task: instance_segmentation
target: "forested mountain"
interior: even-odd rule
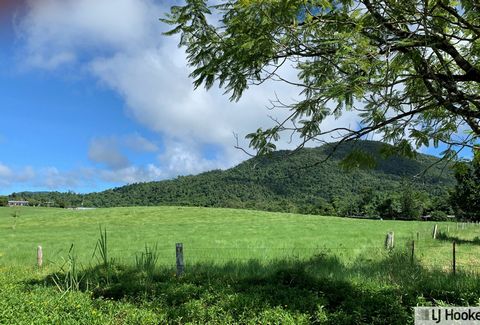
[[[82,195],[71,193],[14,193],[14,197],[40,201],[54,201],[66,206],[77,206],[83,203],[84,206],[103,207],[141,205],[178,205],[247,208],[277,211],[346,215],[378,215],[395,214],[400,217],[405,194],[408,193],[422,211],[441,210],[448,214],[449,208],[446,204],[448,192],[454,184],[452,172],[443,162],[436,164],[438,158],[417,153],[416,160],[393,155],[383,160],[381,152],[389,146],[368,140],[340,145],[333,153],[329,159],[325,160],[331,152],[331,146],[302,149],[293,154],[289,151],[278,151],[267,157],[258,157],[250,159],[229,170],[215,170],[192,176],[182,176],[172,180],[133,184],[101,192]],[[351,152],[359,151],[368,153],[376,158],[376,166],[369,169],[356,168],[347,170],[340,165]]]

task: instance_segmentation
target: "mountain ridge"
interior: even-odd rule
[[[449,168],[440,168],[437,157],[417,153],[416,160],[396,155],[384,159],[381,152],[390,145],[379,142],[363,140],[339,145],[330,157],[324,161],[330,153],[331,147],[326,145],[314,148],[303,148],[293,154],[287,150],[276,151],[269,156],[251,158],[227,170],[213,170],[194,175],[180,176],[175,179],[131,184],[100,192],[85,194],[65,193],[28,195],[28,193],[16,193],[17,197],[41,200],[57,200],[65,206],[74,206],[79,205],[101,207],[147,205],[180,205],[239,208],[308,213],[324,213],[336,206],[335,202],[356,200],[367,192],[374,192],[377,196],[383,193],[398,193],[405,184],[432,198],[446,196],[454,184],[454,177]],[[377,165],[371,169],[355,169],[348,171],[341,167],[341,163],[353,150],[360,150],[376,157]],[[422,177],[413,177],[424,172]]]

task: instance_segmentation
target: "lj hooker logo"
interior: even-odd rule
[[[454,324],[471,325],[476,324],[480,325],[480,307],[415,307],[415,325],[429,325],[436,324],[441,325]]]

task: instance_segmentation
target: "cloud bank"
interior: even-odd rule
[[[17,35],[21,45],[22,64],[28,69],[38,69],[47,71],[78,70],[96,79],[100,87],[105,87],[119,94],[125,103],[127,114],[140,125],[157,134],[162,138],[165,147],[149,165],[135,166],[121,148],[127,148],[154,153],[159,151],[158,146],[146,139],[135,135],[123,139],[109,138],[95,138],[91,140],[87,157],[99,167],[86,169],[77,175],[87,181],[96,177],[113,182],[132,182],[153,180],[172,177],[181,174],[191,174],[215,168],[228,168],[247,158],[243,152],[233,148],[235,144],[234,132],[240,135],[241,146],[248,147],[242,137],[260,127],[269,127],[274,123],[268,116],[273,113],[264,107],[275,94],[282,94],[282,99],[288,101],[297,98],[298,89],[282,83],[271,82],[248,90],[238,103],[231,103],[221,90],[213,89],[208,92],[202,89],[193,90],[183,50],[177,47],[177,39],[164,37],[161,33],[169,29],[158,20],[168,9],[169,5],[151,0],[30,0],[26,12],[17,23]],[[55,184],[68,184],[67,180],[73,173],[63,173],[51,169],[43,172]],[[220,149],[214,159],[208,159],[203,149],[207,145],[215,145]],[[297,143],[284,139],[279,144],[281,148],[293,148]],[[356,116],[346,116],[342,123],[351,124],[356,122]],[[277,112],[279,120],[289,112]],[[340,122],[332,119],[325,124],[334,125]],[[294,74],[293,69],[286,68],[286,74]],[[0,173],[8,173],[8,166],[4,170],[0,169]],[[77,179],[70,184],[80,183]]]

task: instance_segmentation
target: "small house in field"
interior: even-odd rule
[[[11,200],[13,201],[8,201],[8,206],[12,207],[15,206],[28,206],[29,204],[29,202],[27,201],[15,201]]]

